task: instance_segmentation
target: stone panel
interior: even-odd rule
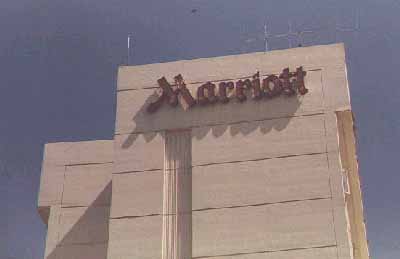
[[[321,198],[328,198],[331,196],[330,191],[327,159],[325,154],[316,155],[298,156],[294,157],[237,163],[221,164],[197,167],[193,167],[193,209],[216,208],[223,207],[248,205],[310,199]]]
[[[336,114],[333,112],[328,112],[324,114],[325,118],[325,123],[326,135],[325,139],[327,146],[327,152],[337,152],[339,151],[339,147],[338,132]]]
[[[108,250],[108,259],[130,259],[134,258],[147,259],[161,259],[162,247],[162,216],[149,216],[145,217],[116,219],[110,219],[110,230]]]
[[[45,248],[44,258],[47,259],[57,259],[56,254],[56,248],[58,244],[59,228],[59,222],[61,211],[61,210],[60,206],[51,206],[49,212],[48,224],[47,229]]]
[[[64,180],[65,166],[61,165],[60,166],[44,163],[43,162],[42,167],[40,185],[40,189],[38,195],[38,207],[41,208],[48,207],[53,205],[57,205],[61,204]]]
[[[331,203],[330,199],[318,200],[297,202],[269,205],[210,210],[193,212],[193,257],[208,256],[227,255],[241,253],[251,253],[255,252],[293,249],[309,247],[331,246],[335,244],[335,239],[333,225]]]
[[[350,109],[350,97],[348,84],[347,77],[347,70],[345,64],[330,63],[323,71],[322,76],[322,80],[324,92],[324,106],[326,111],[333,111],[343,109]],[[344,51],[343,54],[344,57]]]
[[[81,165],[75,166],[67,166],[66,171],[62,206],[87,206],[110,205],[111,195],[111,179],[113,164],[111,163],[104,164]],[[107,186],[109,186],[107,190]]]
[[[111,218],[115,218],[127,216],[141,216],[155,214],[161,214],[163,209],[163,172],[159,170],[157,171],[139,172],[135,173],[121,174],[114,174],[112,182],[113,188],[111,212]]]
[[[70,143],[66,142],[59,142],[57,143],[49,143],[45,144],[44,149],[43,160],[43,164],[63,166],[66,164],[65,149],[67,149]]]
[[[61,213],[59,227],[59,244],[62,245],[73,244],[104,243],[108,241],[108,229],[109,207],[75,207],[73,208],[62,208]]]
[[[97,140],[95,141],[67,142],[52,143],[46,144],[44,154],[44,162],[49,164],[58,165],[84,164],[89,163],[105,163],[113,161],[113,140]]]
[[[344,186],[346,174],[342,168],[338,151],[334,152],[331,152],[327,154],[329,161],[329,167],[330,179],[332,194],[332,200],[333,216],[335,220],[335,232],[337,241],[339,258],[348,259],[352,258],[352,255],[350,243],[351,243],[349,234],[351,233],[350,226],[348,222],[348,218],[346,214],[345,193]]]
[[[150,133],[146,134],[137,134],[115,135],[115,152],[114,173],[139,171],[159,169],[163,169],[164,157],[164,140],[162,134],[155,134]]]
[[[324,123],[324,116],[318,115],[301,117],[276,119],[247,123],[242,123],[228,126],[221,126],[197,128],[193,129],[192,133],[194,137],[193,142],[193,165],[249,160],[296,155],[325,152],[326,146],[324,138],[325,134]]]
[[[86,245],[70,245],[62,246],[57,248],[57,259],[106,259],[107,257],[107,244],[90,244]]]

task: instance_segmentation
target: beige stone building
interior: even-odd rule
[[[38,210],[48,227],[45,259],[185,259],[192,258],[229,259],[365,259],[369,257],[365,231],[354,130],[346,72],[344,45],[336,44],[267,52],[135,66],[120,66],[118,73],[117,107],[114,139],[68,143],[48,143],[45,147],[38,204]]]

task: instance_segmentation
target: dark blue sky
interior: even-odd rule
[[[126,63],[127,34],[132,34],[134,39],[131,64],[140,64],[263,51],[263,25],[268,20],[270,34],[286,33],[287,24],[290,19],[295,30],[315,30],[304,39],[306,46],[344,41],[346,46],[352,104],[358,131],[359,158],[370,248],[373,259],[400,259],[400,195],[398,166],[400,137],[400,121],[399,110],[400,86],[397,74],[400,68],[400,4],[394,0],[337,1],[327,0],[156,0],[114,1],[94,0],[1,0],[0,5],[0,119],[0,200],[1,204],[0,223],[0,259],[42,259],[46,230],[36,211],[36,204],[43,146],[47,142],[99,139],[111,139],[114,130],[116,75],[118,65]],[[335,24],[354,29],[356,9],[360,15],[360,29],[353,32],[335,32]],[[271,49],[284,49],[289,47],[288,40],[270,40]]]

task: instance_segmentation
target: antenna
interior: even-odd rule
[[[290,48],[292,47],[291,44],[290,36],[294,35],[293,34],[292,28],[292,24],[290,20],[288,20],[288,31],[287,36],[289,47]]]
[[[127,43],[127,64],[129,67],[130,63],[130,49],[131,43],[130,45],[131,35],[128,34]]]
[[[269,51],[268,44],[268,35],[267,26],[267,22],[265,22],[264,27],[264,34],[265,48],[265,52]]]
[[[360,29],[360,10],[358,9],[356,9],[355,14],[355,19],[356,19],[355,24],[355,28],[358,32]]]

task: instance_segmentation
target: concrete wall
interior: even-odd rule
[[[126,259],[130,258],[153,259],[183,258],[181,253],[191,250],[193,258],[235,258],[239,259],[278,258],[334,259],[367,258],[369,253],[357,253],[353,258],[352,222],[363,221],[362,210],[358,209],[356,221],[347,219],[349,202],[345,200],[343,180],[346,175],[343,170],[343,143],[339,147],[337,111],[351,110],[347,82],[344,49],[342,44],[279,51],[119,68],[118,80],[116,125],[114,141],[47,144],[43,166],[39,208],[45,219],[49,210],[49,226],[47,251],[56,251],[58,259],[68,252],[78,258]],[[305,84],[309,91],[307,95],[256,101],[250,99],[243,103],[232,101],[227,104],[217,104],[184,110],[180,107],[172,108],[165,104],[157,112],[150,114],[145,111],[148,103],[155,99],[156,81],[164,75],[170,83],[177,74],[182,74],[190,91],[194,92],[197,87],[207,81],[231,80],[252,76],[257,70],[263,75],[281,72],[287,66],[293,72],[299,65],[306,71]],[[185,138],[185,148],[190,147],[190,153],[174,143]],[[365,241],[365,234],[358,226],[359,238]],[[175,134],[176,142],[168,141],[170,134]],[[190,161],[191,167],[183,170],[180,164],[184,165]],[[191,210],[181,209],[191,203]],[[359,245],[359,249],[367,250],[366,245]],[[348,126],[344,131],[354,133]],[[171,232],[171,228],[183,231]],[[180,174],[191,175],[182,178]],[[355,188],[359,182],[353,181]],[[186,232],[189,225],[192,231]]]

